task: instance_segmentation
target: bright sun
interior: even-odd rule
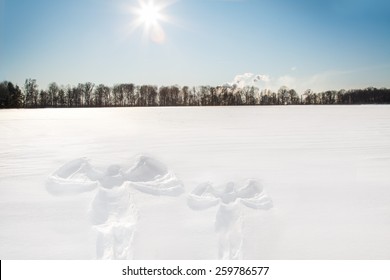
[[[144,2],[141,6],[139,10],[139,20],[143,22],[145,24],[151,26],[149,25],[154,25],[158,23],[158,21],[161,17],[158,7],[152,2],[150,2],[146,4]]]
[[[139,7],[131,7],[131,13],[135,16],[131,25],[131,29],[134,30],[142,26],[144,31],[144,37],[152,40],[157,43],[163,43],[165,40],[165,33],[161,25],[161,22],[168,21],[168,17],[163,13],[163,9],[167,6],[171,5],[173,1],[159,1],[158,4],[153,0],[138,0]]]

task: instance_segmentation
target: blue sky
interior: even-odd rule
[[[171,85],[219,85],[240,81],[241,85],[254,84],[262,88],[277,89],[283,85],[302,91],[309,88],[318,90],[365,87],[369,86],[390,87],[390,1],[376,0],[297,0],[293,1],[279,0],[155,0],[154,5],[158,7],[165,3],[159,14],[170,21],[157,20],[165,39],[156,42],[149,33],[144,33],[144,23],[135,29],[131,27],[139,16],[130,10],[140,6],[140,0],[0,0],[0,80],[9,80],[22,86],[26,78],[36,78],[41,88],[54,81],[64,85],[88,81],[110,85],[122,82],[131,82],[138,84]],[[255,84],[252,78],[259,74],[262,78]]]

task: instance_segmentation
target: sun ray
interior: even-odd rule
[[[134,18],[131,23],[130,32],[132,32],[139,28],[143,28],[143,37],[151,40],[156,43],[164,43],[165,39],[165,32],[161,23],[170,21],[168,16],[163,11],[166,7],[171,5],[176,1],[166,1],[146,0],[138,0],[138,7],[130,7],[130,12]]]

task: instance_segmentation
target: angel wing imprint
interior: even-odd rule
[[[153,158],[147,156],[139,156],[135,164],[128,171],[124,173],[124,177],[128,184],[138,190],[142,192],[148,193],[154,195],[164,195],[175,196],[179,195],[184,192],[184,187],[182,183],[176,176],[172,171],[168,170],[166,166],[160,162]]]
[[[94,169],[90,164],[87,158],[83,157],[71,161],[65,164],[52,173],[48,178],[46,182],[46,188],[48,192],[54,195],[65,195],[76,194],[90,191],[98,187],[100,181],[104,174]]]

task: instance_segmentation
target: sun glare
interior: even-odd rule
[[[172,1],[167,2],[161,1],[157,2],[153,0],[138,0],[138,7],[132,7],[130,11],[134,15],[133,20],[131,24],[131,29],[132,31],[139,28],[139,27],[143,27],[144,38],[147,38],[157,43],[163,43],[165,40],[165,34],[164,30],[161,25],[162,22],[168,21],[168,17],[163,13],[163,9],[168,5],[172,4]]]
[[[139,14],[139,20],[143,22],[144,24],[148,25],[152,25],[157,24],[160,17],[159,11],[157,7],[155,6],[153,2],[150,2],[140,7]]]

